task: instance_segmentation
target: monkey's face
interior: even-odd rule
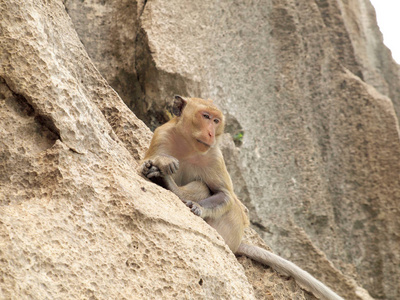
[[[216,110],[206,109],[200,109],[194,114],[193,123],[193,130],[192,135],[195,145],[196,149],[201,152],[207,152],[210,148],[214,146],[216,142],[216,136],[222,134],[221,127],[223,131],[223,118],[221,112]]]

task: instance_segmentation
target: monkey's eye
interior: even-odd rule
[[[203,117],[206,119],[211,119],[210,115],[205,113],[203,113]]]
[[[214,119],[214,123],[217,124],[219,124],[220,120],[218,119]]]

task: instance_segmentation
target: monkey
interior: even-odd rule
[[[142,163],[141,171],[144,176],[176,194],[194,214],[200,217],[218,232],[235,255],[243,255],[263,264],[271,267],[281,274],[293,277],[298,284],[321,299],[332,300],[344,300],[342,298],[321,282],[295,264],[259,247],[242,243],[244,229],[250,224],[246,208],[234,193],[232,181],[226,167],[222,153],[219,147],[219,142],[224,131],[225,121],[223,114],[212,101],[198,98],[184,98],[180,96],[175,96],[172,112],[176,116],[156,129]]]

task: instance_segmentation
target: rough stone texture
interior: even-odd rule
[[[61,1],[43,1],[10,0],[0,2],[0,254],[0,299],[191,299],[212,298],[215,294],[224,299],[254,299],[254,293],[241,265],[212,228],[189,212],[175,196],[140,177],[136,169],[152,135],[147,127],[136,118],[94,67],[78,37]]]
[[[140,58],[144,55],[148,56],[148,48],[142,41],[139,23],[139,19],[144,9],[145,4],[144,0],[135,1],[131,0],[113,1],[91,0],[86,1],[64,0],[65,7],[72,19],[76,30],[89,55],[102,75],[140,119],[144,120],[149,125],[154,124],[158,125],[165,122],[169,115],[165,113],[166,99],[155,98],[157,94],[152,98],[145,96],[144,89],[148,96],[151,92],[151,88],[146,88],[147,83],[145,73],[138,70],[146,69],[149,73],[151,69],[153,78],[156,71],[147,64],[147,59]],[[149,114],[149,110],[153,111]]]
[[[398,99],[398,67],[382,53],[374,54],[377,50],[384,49],[368,2],[348,3],[344,1],[273,1],[265,3],[235,1],[199,2],[189,6],[177,1],[152,1],[147,4],[141,18],[154,63],[161,74],[173,74],[171,81],[158,82],[159,95],[163,98],[175,77],[180,75],[187,78],[190,94],[213,98],[239,123],[245,133],[238,159],[233,159],[235,166],[243,183],[237,192],[251,209],[259,231],[272,247],[285,257],[295,261],[350,299],[359,299],[359,288],[347,278],[352,278],[378,299],[397,299],[400,293],[398,284],[393,278],[399,278],[400,248],[400,222],[397,200],[400,196],[399,181],[400,164],[398,160],[400,149],[398,123],[392,102],[367,84],[371,82],[384,93]],[[374,36],[360,46],[362,38],[351,38],[359,33],[370,34]],[[393,67],[382,66],[379,70],[379,57],[384,57]],[[396,78],[387,80],[390,76],[396,69]],[[374,38],[377,45],[374,49],[370,46]],[[350,24],[360,31],[352,31]],[[355,12],[361,12],[360,18],[356,17]]]
[[[400,66],[395,63],[389,50],[383,43],[383,38],[376,21],[375,11],[369,0],[358,0],[354,1],[343,1],[329,2],[329,5],[320,2],[319,8],[323,19],[329,30],[333,45],[336,49],[337,53],[343,53],[339,48],[344,49],[346,46],[350,51],[349,55],[340,55],[339,58],[344,65],[351,70],[350,63],[345,61],[351,59],[357,67],[357,71],[352,73],[358,74],[367,83],[375,87],[378,91],[387,96],[392,100],[395,109],[397,113],[397,118],[400,118]],[[336,17],[339,13],[343,19]],[[337,43],[334,39],[339,39]]]
[[[399,69],[382,43],[382,37],[377,27],[373,9],[367,0],[351,1],[297,1],[293,0],[255,1],[198,1],[189,3],[181,0],[161,1],[148,0],[140,17],[140,28],[136,30],[136,72],[145,103],[137,112],[143,116],[148,108],[155,117],[145,117],[147,124],[156,125],[165,114],[166,99],[171,99],[174,93],[215,99],[229,117],[228,132],[233,135],[238,128],[245,133],[241,147],[234,150],[231,144],[224,150],[238,194],[250,209],[254,226],[272,248],[285,257],[296,262],[349,299],[369,299],[368,294],[360,288],[365,287],[376,299],[398,299],[400,294],[399,285],[393,278],[400,278],[400,223],[398,201],[400,194],[399,129],[395,109],[399,110]],[[75,22],[84,22],[71,15]]]
[[[275,299],[302,299],[313,300],[318,299],[311,294],[303,291],[292,278],[288,278],[280,275],[272,269],[243,256],[238,258],[239,262],[244,266],[247,278],[253,286],[256,299],[266,299],[270,300]],[[255,245],[270,250],[256,232],[250,228],[245,231],[244,242]]]
[[[89,55],[94,62],[97,68],[107,81],[118,93],[127,105],[137,112],[147,111],[149,109],[144,106],[143,93],[139,84],[138,77],[136,70],[136,45],[137,33],[139,29],[139,17],[143,10],[144,6],[144,0],[135,1],[131,0],[108,1],[88,0],[85,1],[63,0],[68,13],[73,19],[75,28]],[[141,119],[145,119],[145,114],[138,115]]]
[[[167,119],[166,105],[174,93],[215,99],[228,117],[227,131],[232,135],[244,131],[244,138],[236,149],[227,135],[224,140],[224,153],[238,194],[249,208],[254,227],[277,253],[295,262],[332,287],[347,299],[371,299],[363,287],[376,299],[399,299],[400,225],[398,200],[400,196],[399,128],[395,110],[400,111],[399,70],[383,43],[369,0],[313,1],[278,0],[268,1],[152,1],[5,0],[0,5],[0,298],[84,298],[119,299],[136,297],[191,298],[262,299],[313,299],[290,280],[279,277],[276,273],[245,258],[239,258],[244,270],[211,228],[190,214],[175,197],[138,177],[135,169],[152,134],[127,108],[98,72],[96,67],[140,118],[153,127]],[[260,243],[255,237],[248,237],[253,243]]]

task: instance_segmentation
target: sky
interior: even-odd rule
[[[400,0],[370,0],[375,8],[379,28],[383,35],[384,43],[391,51],[394,59],[400,65]]]

